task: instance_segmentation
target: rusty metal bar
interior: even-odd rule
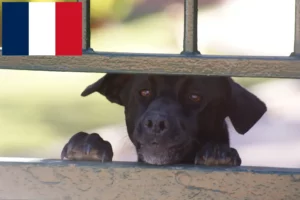
[[[122,73],[141,73],[164,74],[176,74],[199,75],[231,76],[244,77],[270,77],[293,78],[300,78],[300,57],[282,57],[260,56],[221,56],[195,55],[161,54],[146,54],[114,53],[96,52],[90,51],[81,56],[70,57],[36,56],[0,56],[0,69],[12,69],[31,70],[54,71],[83,72],[98,72],[105,73],[109,72]]]
[[[197,30],[198,6],[198,0],[185,0],[184,3],[184,33],[183,50],[182,54],[198,54],[200,53],[197,48]]]
[[[90,19],[90,0],[77,0],[78,2],[82,2],[82,47],[84,52],[92,50],[91,47],[91,36]]]
[[[133,163],[123,163],[117,162],[109,163],[87,162],[75,162],[55,160],[43,160],[24,158],[22,160],[15,158],[0,158],[0,199],[43,199],[47,200],[66,199],[128,200],[152,199],[161,200],[188,200],[192,199],[203,200],[211,199],[232,200],[251,199],[274,200],[283,199],[296,200],[300,199],[300,169],[245,167],[233,167],[225,168],[205,167],[189,165],[159,166],[150,166],[145,164]]]

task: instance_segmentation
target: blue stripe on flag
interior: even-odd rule
[[[25,2],[3,2],[2,5],[2,55],[29,55],[29,4]]]

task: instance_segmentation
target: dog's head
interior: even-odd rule
[[[223,132],[226,128],[224,120],[228,115],[237,132],[244,135],[261,117],[266,111],[266,105],[251,93],[236,83],[231,78],[223,77],[191,76],[149,75],[117,74],[108,74],[93,84],[89,86],[83,91],[82,96],[86,96],[92,93],[97,92],[105,96],[111,102],[124,106],[127,128],[129,137],[137,149],[139,159],[152,164],[169,164],[181,162],[184,157],[190,152],[195,143],[208,142],[214,137],[222,137]],[[228,137],[225,132],[223,137]]]

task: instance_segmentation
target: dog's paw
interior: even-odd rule
[[[88,134],[84,132],[79,132],[72,136],[68,142],[64,147],[61,153],[61,159],[67,158],[69,160],[76,160],[95,161],[110,162],[112,161],[113,153],[112,147],[110,143],[106,141],[105,141],[96,133]]]
[[[219,145],[207,144],[196,154],[195,163],[197,165],[220,166],[240,166],[241,164],[241,159],[236,149],[232,148],[231,148],[227,145]]]

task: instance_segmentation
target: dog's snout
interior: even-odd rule
[[[146,129],[148,134],[149,133],[157,133],[161,134],[165,132],[169,129],[169,124],[168,119],[166,115],[154,114],[152,114],[145,118],[144,122],[144,126]]]

